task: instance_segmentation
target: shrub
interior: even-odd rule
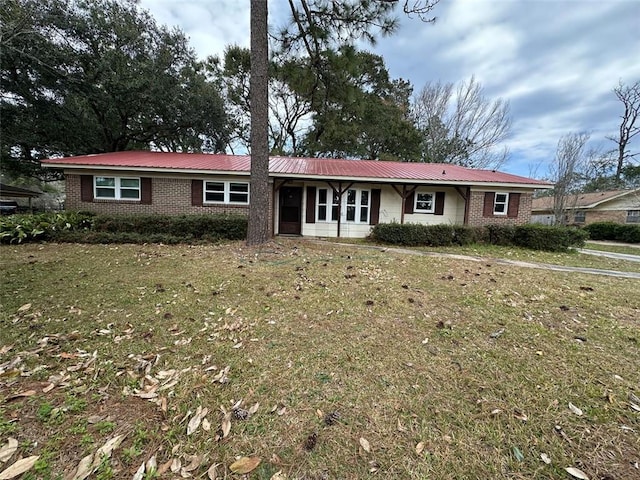
[[[505,246],[514,245],[515,233],[515,227],[510,225],[488,225],[484,227],[485,232],[484,241],[493,245],[500,245]]]
[[[0,242],[5,243],[19,243],[52,239],[58,232],[73,231],[80,231],[92,228],[94,215],[87,212],[63,212],[61,213],[23,214],[10,216],[0,220]]]
[[[379,224],[374,227],[371,233],[371,238],[380,242],[398,245],[411,246],[449,246],[461,240],[457,239],[455,227],[446,224],[432,225],[426,225],[410,223],[402,225],[394,222],[387,224]],[[459,234],[461,239],[463,234]]]
[[[102,216],[96,217],[94,224],[94,231],[114,234],[127,233],[133,233],[150,238],[155,235],[167,235],[189,241],[193,239],[201,239],[217,241],[222,239],[233,240],[238,240],[246,238],[247,226],[247,216],[238,215],[217,214],[213,215],[184,215],[178,216],[156,215],[134,215]]]
[[[580,229],[571,227],[551,226],[529,224],[514,227],[514,244],[518,246],[535,250],[556,251],[565,251],[572,247],[579,247],[584,246],[585,241],[588,236],[586,232]]]
[[[607,240],[624,242],[629,243],[640,243],[640,225],[617,224],[612,222],[597,222],[585,226],[584,229],[589,233],[589,237],[594,240]]]

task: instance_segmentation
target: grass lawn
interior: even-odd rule
[[[0,247],[0,472],[21,458],[39,457],[20,479],[73,478],[77,469],[97,479],[166,478],[234,478],[271,479],[490,479],[571,479],[565,468],[578,469],[591,479],[628,479],[640,477],[640,281],[537,270],[456,259],[405,255],[350,246],[279,240],[260,248],[249,248],[240,243],[193,246],[131,245],[25,245]],[[547,262],[545,254],[530,253],[529,261]]]
[[[585,248],[593,250],[597,250],[601,251],[635,255],[640,255],[640,246],[627,246],[622,244],[618,245],[611,243],[601,244],[603,243],[596,243],[587,241],[585,247]]]

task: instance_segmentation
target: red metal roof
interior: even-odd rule
[[[486,183],[514,184],[547,187],[550,183],[497,171],[472,169],[449,164],[393,162],[389,161],[355,160],[321,158],[271,157],[269,169],[271,176],[335,179],[355,179],[445,182]],[[250,173],[250,156],[244,155],[173,153],[141,151],[127,151],[110,153],[43,160],[43,164],[50,167],[107,168],[132,168],[173,171],[226,172]]]

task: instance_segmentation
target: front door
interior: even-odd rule
[[[290,234],[301,235],[302,204],[302,187],[281,187],[279,197],[279,234]]]

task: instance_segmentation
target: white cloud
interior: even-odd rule
[[[554,157],[557,142],[562,135],[573,132],[590,131],[594,142],[606,143],[605,135],[615,133],[621,106],[611,91],[621,79],[628,84],[640,80],[640,34],[640,2],[635,0],[445,0],[433,11],[439,20],[433,25],[402,17],[400,29],[394,36],[381,39],[376,47],[369,49],[384,56],[392,76],[410,80],[417,91],[428,81],[460,82],[474,75],[490,98],[501,97],[511,102],[514,125],[509,145],[514,157],[503,169],[516,173],[527,174],[526,164],[547,162]],[[249,45],[249,2],[230,0],[211,1],[207,0],[141,0],[141,6],[149,10],[159,23],[179,26],[191,39],[191,43],[201,57],[222,53],[227,44]],[[290,14],[285,0],[269,0],[271,28],[281,25]]]

